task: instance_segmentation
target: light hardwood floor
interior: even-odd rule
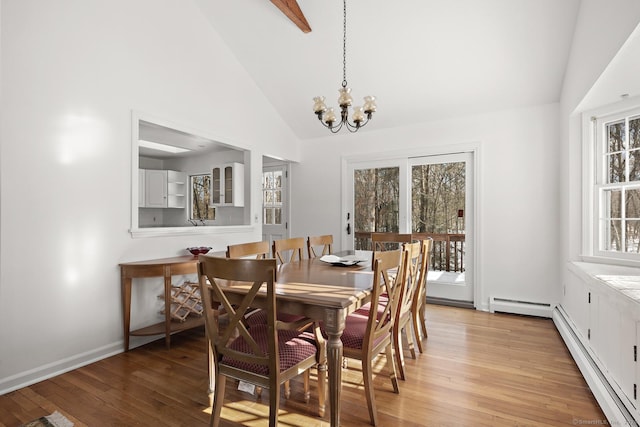
[[[375,389],[381,426],[563,426],[604,423],[605,418],[582,377],[551,320],[502,314],[492,314],[466,309],[427,305],[428,338],[425,342],[425,352],[415,359],[405,358],[407,380],[400,383],[400,395],[394,394],[384,368],[384,356],[378,359]],[[203,330],[194,330],[174,336],[171,350],[166,350],[161,340],[22,389],[0,396],[0,425],[13,427],[58,410],[79,426],[208,426],[210,410],[206,393],[207,382],[205,342]],[[268,401],[265,390],[261,401],[243,392],[229,392],[234,387],[229,382],[223,415],[225,426],[263,426],[267,424]],[[359,364],[353,361],[343,373],[343,386],[341,420],[343,426],[367,426],[369,421]],[[301,381],[293,381],[290,400],[281,399],[281,426],[328,426],[327,419],[317,419],[317,392],[314,372],[312,376],[312,399],[307,405],[303,402]]]

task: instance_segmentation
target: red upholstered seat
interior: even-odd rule
[[[295,365],[315,354],[317,350],[315,344],[308,337],[295,330],[278,330],[278,346],[280,362],[279,367],[281,372],[285,371]],[[253,364],[224,356],[219,363],[229,366],[252,372],[260,375],[269,376],[269,370],[267,365]],[[266,321],[264,325],[257,325],[250,328],[249,332],[264,353],[268,354],[268,339]],[[252,353],[250,346],[241,335],[233,341],[229,346],[230,349],[246,353]]]
[[[363,349],[363,340],[366,335],[369,312],[368,308],[363,307],[346,317],[345,328],[341,337],[341,340],[345,348],[356,349]],[[385,337],[381,336],[374,340],[373,345],[374,346],[378,345]],[[382,311],[379,311],[378,316],[382,315]]]

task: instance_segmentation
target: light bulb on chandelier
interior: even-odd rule
[[[338,104],[340,108],[340,118],[338,123],[334,108],[327,108],[325,101],[325,97],[319,96],[313,98],[314,103],[313,108],[314,112],[322,124],[332,132],[337,133],[344,126],[351,132],[355,132],[368,123],[377,107],[374,96],[365,96],[363,106],[354,106],[351,121],[349,121],[349,108],[352,104],[351,89],[347,87],[346,72],[346,0],[343,0],[344,7],[343,20],[343,77],[342,86],[339,90]]]

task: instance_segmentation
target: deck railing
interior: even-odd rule
[[[455,233],[412,233],[413,240],[421,240],[429,238],[433,239],[433,243],[432,256],[430,264],[430,270],[443,271],[464,272],[465,234]],[[355,232],[354,236],[355,240],[355,249],[362,250],[372,250],[371,237],[371,232]]]

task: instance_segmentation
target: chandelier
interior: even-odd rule
[[[346,0],[344,0],[343,25],[343,77],[342,86],[339,90],[338,102],[340,109],[340,120],[336,123],[336,113],[333,108],[327,108],[325,104],[325,97],[319,96],[313,98],[314,104],[313,109],[321,123],[333,133],[337,133],[344,126],[351,132],[355,132],[368,123],[376,109],[375,96],[365,96],[363,106],[354,106],[351,121],[349,121],[349,108],[352,104],[351,89],[347,87],[346,72]]]

